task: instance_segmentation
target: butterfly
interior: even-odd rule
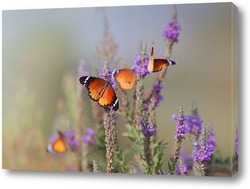
[[[152,46],[151,54],[148,65],[148,71],[151,72],[156,72],[160,71],[165,67],[177,64],[175,62],[169,59],[154,59],[154,46]]]
[[[119,108],[119,102],[113,87],[106,81],[100,78],[89,76],[84,76],[79,79],[79,80],[81,84],[87,88],[90,98],[94,101],[98,101],[99,105],[105,108],[112,109],[116,112]]]
[[[47,150],[47,152],[53,153],[54,152],[62,153],[66,151],[67,151],[67,142],[65,137],[63,133],[59,131],[58,132],[59,137],[55,140],[55,141],[48,145]]]
[[[134,70],[126,68],[118,70],[114,73],[114,75],[115,80],[119,83],[119,85],[122,89],[126,89],[127,90],[132,89],[136,80],[136,74]]]

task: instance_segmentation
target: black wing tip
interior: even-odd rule
[[[87,76],[83,76],[79,78],[79,82],[83,85],[85,80],[86,80]]]
[[[112,108],[115,112],[116,111],[119,109],[119,101],[117,97],[117,95],[115,99],[114,97],[114,101],[112,105]]]
[[[117,103],[112,109],[115,111],[117,111],[119,108],[119,103]]]
[[[167,59],[171,66],[172,65],[176,65],[176,62],[172,60],[168,59]]]
[[[103,106],[98,103],[100,106],[101,107],[102,107],[107,111],[113,110],[116,111],[119,109],[119,101],[117,97],[118,96],[116,96],[110,105],[107,105]]]

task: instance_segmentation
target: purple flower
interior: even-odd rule
[[[156,82],[158,83],[154,84],[153,89],[153,95],[155,96],[154,101],[154,105],[156,108],[159,104],[161,102],[165,99],[164,98],[160,93],[163,88],[163,85],[162,87],[161,82]]]
[[[102,68],[99,73],[99,75],[111,85],[113,86],[111,87],[114,87],[116,83],[114,81],[114,74],[115,70],[113,70],[107,66],[106,66],[102,67]]]
[[[186,164],[184,162],[181,157],[180,157],[177,164],[175,168],[175,173],[178,175],[186,175],[188,170],[188,168]]]
[[[144,76],[148,74],[149,72],[147,66],[148,66],[149,58],[149,57],[146,53],[145,55],[141,54],[136,54],[138,55],[135,55],[134,59],[134,63],[132,67],[130,68],[133,70],[135,70],[136,74],[140,76]]]
[[[70,129],[66,131],[65,131],[64,135],[68,141],[71,148],[73,148],[77,147],[79,143],[78,144],[78,140],[77,142],[75,138],[75,134],[74,130]]]
[[[200,133],[201,135],[202,129],[202,125],[203,121],[199,116],[195,115],[190,115],[186,116],[186,118],[187,124],[189,132],[189,133],[197,137],[197,139]]]
[[[205,162],[210,160],[213,154],[216,147],[215,134],[211,131],[209,134],[209,138],[204,142],[200,137],[200,140],[194,143],[193,155],[193,159],[197,162]]]
[[[180,151],[180,157],[182,158],[183,162],[185,162],[186,165],[188,169],[191,168],[192,168],[193,160],[193,159],[192,155],[187,155],[187,154],[186,150],[182,147]]]
[[[85,134],[82,138],[83,143],[89,144],[90,146],[94,146],[96,144],[95,139],[97,135],[97,132],[91,128],[89,126],[87,129],[86,127]]]
[[[166,27],[163,31],[163,35],[165,39],[170,41],[177,42],[178,42],[178,38],[180,33],[181,27],[179,23],[175,18],[174,20],[170,21]]]
[[[148,124],[147,126],[142,128],[142,133],[146,136],[151,137],[155,132],[155,128],[151,125]]]
[[[182,112],[180,115],[174,114],[172,115],[172,119],[176,120],[176,126],[175,135],[175,139],[183,139],[186,137],[183,135],[189,131],[187,125],[186,121],[186,117]]]
[[[238,144],[239,146],[238,139],[238,131],[236,131],[235,136],[235,147],[237,157],[239,154],[239,148]]]

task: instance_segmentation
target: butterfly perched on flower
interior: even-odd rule
[[[154,56],[154,47],[152,44],[151,54],[148,65],[148,71],[151,72],[156,72],[160,71],[165,67],[177,64],[175,62],[169,59],[155,59]]]
[[[133,88],[134,84],[136,80],[136,74],[134,70],[127,68],[123,68],[125,69],[120,69],[115,72],[114,75],[115,80],[117,81],[120,87],[120,88],[128,90]]]
[[[116,112],[119,108],[119,102],[114,89],[108,82],[103,79],[91,76],[84,76],[79,79],[79,80],[81,84],[87,88],[89,96],[93,101],[98,101],[98,104],[106,109],[112,109]]]
[[[66,151],[67,151],[68,147],[67,140],[63,133],[59,131],[58,132],[58,138],[53,142],[49,144],[47,148],[47,152],[54,153],[52,152],[62,153]]]

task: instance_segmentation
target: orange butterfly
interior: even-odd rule
[[[58,132],[59,136],[53,143],[49,144],[47,148],[47,152],[51,152],[49,153],[55,152],[62,153],[66,151],[67,151],[67,144],[66,139],[64,135],[64,134],[59,131]]]
[[[163,69],[164,67],[173,65],[177,64],[175,62],[169,59],[154,59],[154,47],[152,46],[151,54],[150,59],[148,65],[148,71],[151,72],[157,72]]]
[[[119,85],[122,89],[126,89],[127,90],[132,89],[136,80],[136,75],[135,71],[127,68],[126,68],[118,70],[114,73],[114,77],[119,84]]]
[[[115,92],[112,86],[106,81],[100,78],[89,76],[84,76],[79,79],[80,83],[86,87],[88,91],[90,98],[94,101],[98,101],[99,105],[105,108],[114,109],[112,110],[117,111],[119,108],[119,102]]]

